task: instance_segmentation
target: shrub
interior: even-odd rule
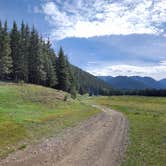
[[[67,93],[64,97],[64,101],[67,101],[68,100],[68,96]]]

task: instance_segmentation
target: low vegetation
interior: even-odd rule
[[[19,149],[24,149],[30,143],[35,142],[40,140],[44,137],[49,137],[55,134],[60,132],[64,128],[73,126],[91,116],[99,112],[100,111],[79,101],[71,99],[68,94],[62,91],[59,91],[52,89],[39,86],[24,84],[6,84],[0,83],[0,157],[3,157],[9,153]]]
[[[166,98],[144,97],[121,96],[117,97],[97,97],[88,99],[88,103],[89,102],[100,104],[120,111],[124,113],[127,117],[129,119],[130,129],[129,133],[130,141],[125,161],[123,162],[122,166],[165,166],[166,160]]]

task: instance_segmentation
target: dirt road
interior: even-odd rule
[[[109,109],[108,108],[100,107],[103,111],[103,112],[83,122],[79,125],[73,128],[65,130],[64,133],[58,136],[48,139],[37,145],[30,146],[24,150],[19,151],[14,154],[9,155],[6,159],[0,162],[0,166],[119,166],[123,158],[126,149],[128,128],[128,123],[126,119],[123,114]]]

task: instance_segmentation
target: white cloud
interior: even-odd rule
[[[160,25],[166,21],[166,1],[164,0],[117,0],[113,1],[109,0],[74,0],[66,1],[54,0],[49,1],[45,1],[42,5],[41,9],[45,15],[46,20],[53,26],[52,32],[51,34],[53,38],[59,38],[59,39],[67,37],[88,37],[105,35],[116,34],[129,34],[136,33],[140,34],[144,33],[149,34],[159,34],[163,32],[163,30]]]
[[[97,68],[94,66],[89,67],[88,66],[87,71],[94,75],[99,76],[133,76],[149,76],[154,78],[158,80],[165,78],[166,78],[166,61],[162,61],[160,64],[151,66],[143,66],[125,65],[111,65],[99,64],[95,66],[99,66]]]
[[[161,61],[160,64],[162,66],[166,66],[166,61]]]

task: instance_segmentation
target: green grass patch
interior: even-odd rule
[[[143,97],[123,96],[117,97],[99,97],[88,99],[86,102],[99,104],[107,106],[120,111],[124,113],[128,117],[130,125],[129,138],[130,136],[130,143],[128,147],[127,154],[126,158],[122,165],[123,166],[166,166],[166,98],[148,97]]]
[[[9,84],[1,84],[0,87],[0,157],[3,157],[9,153],[19,149],[19,150],[23,149],[30,143],[35,142],[43,138],[52,136],[62,131],[63,128],[71,127],[95,114],[100,111],[92,107],[77,100],[73,100],[69,98],[68,101],[64,102],[65,92],[59,91],[53,89],[47,88],[40,86],[31,85],[23,84],[25,85]]]
[[[21,145],[18,147],[18,150],[22,150],[26,148],[28,146],[25,144]]]

